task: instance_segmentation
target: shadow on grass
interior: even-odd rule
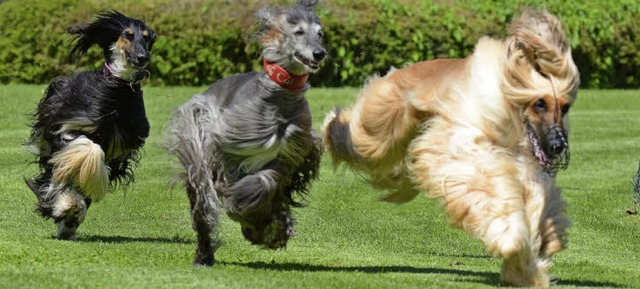
[[[471,281],[494,286],[499,284],[499,274],[497,273],[441,268],[420,268],[408,266],[354,266],[336,267],[320,265],[316,265],[293,263],[285,263],[281,264],[275,263],[253,262],[246,263],[230,262],[219,262],[220,264],[240,266],[244,266],[254,269],[281,271],[325,272],[359,272],[375,274],[384,273],[400,273],[423,274],[447,274],[463,276],[477,277],[481,280],[469,280]]]
[[[562,286],[588,287],[598,287],[621,288],[630,288],[630,287],[618,284],[611,282],[601,282],[585,280],[565,280],[559,279],[557,285]]]
[[[500,282],[500,277],[498,273],[442,268],[420,268],[408,266],[347,266],[343,267],[339,266],[335,267],[322,265],[317,265],[293,263],[276,263],[254,262],[243,263],[235,262],[222,262],[218,264],[242,266],[254,269],[281,271],[323,272],[361,272],[374,274],[387,273],[433,274],[445,274],[480,278],[475,280],[471,279],[464,281],[479,283],[494,286],[499,286]],[[603,282],[584,280],[564,280],[560,279],[557,284],[563,286],[589,287],[627,288],[626,286],[610,282]]]
[[[488,255],[477,255],[464,253],[458,254],[443,253],[437,252],[431,252],[427,254],[430,256],[434,256],[448,258],[461,258],[482,259],[492,259],[492,257]]]
[[[86,235],[81,235],[77,237],[77,242],[89,242],[112,243],[130,243],[137,242],[156,243],[179,244],[192,244],[195,242],[193,240],[189,240],[176,236],[172,238],[162,238],[140,237],[112,236]],[[55,239],[55,235],[53,238]]]

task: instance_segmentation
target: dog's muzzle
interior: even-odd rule
[[[559,155],[566,149],[568,149],[568,144],[567,137],[564,131],[557,126],[553,126],[548,132],[546,137],[544,139],[548,142],[544,147],[547,154],[555,155]]]
[[[531,124],[527,124],[527,133],[531,146],[533,154],[538,160],[544,171],[546,172],[551,176],[555,176],[560,169],[565,170],[568,166],[570,158],[569,147],[566,132],[559,127],[554,125],[546,131],[542,137],[540,138]]]

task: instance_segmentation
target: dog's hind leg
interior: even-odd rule
[[[215,262],[214,256],[215,250],[219,247],[220,241],[211,238],[217,236],[216,228],[218,224],[218,217],[220,209],[218,197],[213,182],[213,175],[207,161],[203,158],[199,159],[194,154],[205,152],[202,148],[191,150],[186,147],[183,141],[183,145],[174,147],[173,153],[176,153],[186,166],[185,181],[186,192],[190,203],[192,222],[192,226],[197,235],[197,245],[193,262],[194,266],[213,266]],[[187,165],[186,158],[190,159],[191,165]]]
[[[77,229],[84,220],[89,205],[82,195],[81,195],[72,189],[69,189],[59,195],[54,204],[54,215],[59,214],[55,211],[61,210],[60,216],[55,218],[58,229],[58,233],[57,238],[61,240],[76,240],[76,233]]]
[[[190,201],[191,208],[192,224],[193,228],[197,235],[197,245],[193,264],[196,266],[213,266],[215,262],[214,253],[221,243],[217,240],[211,238],[214,234],[214,230],[218,223],[218,212],[217,207],[209,197],[207,193],[187,182],[186,187],[187,194]]]
[[[46,218],[53,218],[58,228],[58,233],[57,238],[61,240],[76,240],[76,230],[84,220],[88,208],[88,204],[84,197],[79,193],[73,187],[67,186],[62,187],[51,184],[48,188],[45,188],[46,191],[42,199],[39,201],[37,210]]]
[[[50,183],[40,202],[39,209],[44,216],[50,210],[50,215],[58,225],[58,238],[64,240],[75,240],[76,230],[83,221],[92,199],[99,200],[104,197],[108,189],[109,179],[109,170],[104,161],[104,152],[100,146],[86,137],[81,135],[69,141],[62,150],[56,152],[48,162],[52,167]],[[63,132],[62,137],[68,137]]]
[[[25,181],[38,199],[37,211],[45,218],[52,218],[58,226],[58,239],[67,240],[75,240],[77,228],[83,221],[92,199],[99,200],[107,193],[109,181],[109,170],[104,161],[104,152],[100,146],[85,136],[76,133],[88,128],[84,120],[66,121],[57,132],[53,133],[57,136],[56,142],[61,148],[49,156],[40,159],[40,163],[45,171],[36,177]],[[35,142],[44,147],[48,146],[45,141],[39,140],[42,136],[37,136]],[[41,146],[40,151],[44,151]]]
[[[211,107],[204,96],[194,98],[182,106],[174,115],[169,123],[169,130],[166,135],[169,153],[177,157],[185,171],[180,176],[185,182],[185,187],[190,203],[193,228],[197,235],[197,245],[193,262],[194,266],[211,266],[215,264],[214,253],[221,242],[211,237],[217,234],[215,230],[218,225],[218,217],[220,209],[220,201],[214,186],[215,176],[214,166],[216,165],[214,140],[211,135],[212,127],[216,125],[216,109]]]
[[[44,173],[33,179],[25,180],[30,189],[34,192],[38,200],[36,211],[45,218],[50,218],[54,220],[58,228],[58,233],[57,238],[61,240],[76,240],[76,230],[83,221],[89,206],[91,203],[91,198],[85,198],[72,186],[61,184],[57,185],[51,184],[50,173]]]

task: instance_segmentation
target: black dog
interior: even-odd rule
[[[92,201],[98,201],[104,197],[111,183],[126,184],[133,180],[133,167],[139,162],[139,151],[149,133],[149,125],[145,112],[140,82],[149,63],[150,51],[156,37],[155,33],[140,20],[132,19],[116,11],[100,13],[94,23],[73,26],[68,29],[76,43],[72,51],[72,56],[79,57],[95,44],[99,45],[103,50],[105,61],[104,67],[97,70],[82,72],[73,77],[56,77],[48,87],[33,116],[32,132],[28,144],[34,148],[42,172],[34,178],[25,181],[38,198],[37,210],[44,218],[52,218],[58,225],[58,239],[74,240],[77,227],[81,224]]]

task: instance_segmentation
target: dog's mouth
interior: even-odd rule
[[[321,61],[312,60],[305,57],[300,53],[299,52],[295,52],[294,54],[294,58],[299,62],[308,67],[312,70],[317,70],[321,67],[320,66]]]
[[[543,168],[549,165],[549,159],[544,151],[541,146],[540,141],[537,136],[535,130],[531,124],[527,124],[527,135],[533,151],[534,156],[537,158],[540,164]]]
[[[548,136],[551,132],[544,137],[545,141],[541,140],[534,128],[530,123],[527,123],[527,135],[532,148],[532,152],[545,172],[554,177],[560,169],[564,170],[568,167],[569,161],[569,150],[568,143],[563,135],[564,134],[558,134],[558,140],[553,141],[562,143],[562,149],[555,148],[551,148],[550,141],[546,140],[551,136]]]
[[[147,65],[148,64],[142,64],[144,65],[138,64],[130,64],[132,68],[134,68],[136,70],[141,71],[145,69],[146,69]]]
[[[146,69],[149,63],[149,61],[140,61],[132,57],[127,57],[127,63],[134,69],[140,71]]]

